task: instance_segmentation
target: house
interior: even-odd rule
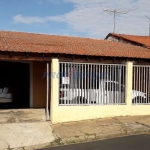
[[[56,123],[108,117],[132,115],[146,115],[150,114],[150,107],[149,103],[150,95],[150,85],[149,81],[150,69],[149,63],[150,57],[150,51],[145,48],[112,41],[77,37],[62,36],[56,35],[37,34],[31,33],[4,31],[0,31],[0,63],[1,69],[0,80],[1,78],[0,87],[1,89],[5,87],[12,87],[13,98],[13,102],[5,104],[5,109],[14,108],[22,109],[25,108],[45,108],[47,113],[50,113],[50,118],[52,123]]]
[[[109,33],[105,38],[105,40],[114,41],[124,43],[133,45],[138,46],[139,46],[150,49],[150,36],[143,36],[131,35],[119,34],[113,33]]]

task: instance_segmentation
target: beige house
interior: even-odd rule
[[[150,68],[149,64],[150,54],[149,50],[146,48],[138,47],[121,43],[95,39],[74,37],[50,35],[26,33],[19,32],[0,31],[0,55],[1,73],[0,78],[2,84],[0,88],[6,87],[7,86],[12,87],[13,98],[13,102],[4,104],[0,103],[0,108],[3,109],[17,108],[21,109],[26,108],[45,108],[47,113],[49,113],[52,123],[57,123],[64,122],[107,117],[133,115],[146,115],[150,114],[150,107],[149,102],[150,92],[150,84],[149,80]]]

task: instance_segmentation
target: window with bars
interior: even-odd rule
[[[125,102],[125,77],[126,67],[125,65],[115,64],[100,64],[76,63],[60,62],[60,93],[59,104],[62,105],[88,105],[97,104],[101,105],[106,104],[124,104]]]

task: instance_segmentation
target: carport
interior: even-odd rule
[[[49,96],[50,96],[49,85],[49,79],[47,75],[47,71],[48,73],[49,71],[50,62],[40,61],[43,60],[43,57],[39,57],[39,61],[26,60],[26,54],[24,60],[16,60],[18,56],[17,55],[16,57],[14,52],[12,57],[10,57],[8,52],[8,61],[5,57],[5,60],[2,60],[2,57],[0,63],[1,68],[0,81],[0,87],[1,91],[0,98],[0,109],[26,109],[32,108],[41,109],[45,108],[47,113],[47,120],[49,116],[49,105],[50,101]],[[7,95],[9,95],[12,94],[12,97],[7,97]],[[19,54],[22,55],[22,53]]]
[[[2,94],[3,94],[0,98],[0,109],[26,109],[26,110],[30,108],[41,109],[45,108],[45,109],[47,113],[47,120],[49,117],[49,105],[50,101],[49,78],[46,73],[50,71],[49,70],[50,63],[46,61],[40,61],[44,59],[43,58],[42,56],[39,57],[39,61],[27,60],[25,59],[28,59],[25,54],[20,53],[20,55],[25,55],[25,58],[22,60],[16,60],[18,56],[17,55],[16,57],[14,52],[12,57],[10,57],[8,52],[8,59],[12,59],[11,60],[7,60],[7,59],[3,60],[1,59],[0,64],[1,68],[0,81],[0,89],[2,90]],[[3,91],[7,90],[5,89],[8,89],[6,95],[11,93],[12,97],[10,98],[4,97]],[[32,55],[31,53],[30,56]]]
[[[50,91],[49,76],[47,76],[50,69],[51,60],[54,55],[46,53],[40,48],[32,46],[36,43],[32,41],[36,41],[38,45],[41,42],[35,40],[35,34],[30,34],[14,32],[0,31],[0,64],[1,68],[0,79],[0,110],[7,109],[20,109],[21,111],[29,109],[45,109],[47,113],[47,119],[49,118],[50,98]],[[12,93],[12,97],[10,96]]]

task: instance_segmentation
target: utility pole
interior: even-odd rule
[[[125,11],[119,11],[115,9],[113,10],[107,9],[105,9],[103,10],[109,12],[114,13],[114,31],[113,31],[115,34],[115,28],[116,24],[115,21],[116,15],[117,13],[124,14],[129,13]]]
[[[149,17],[145,15],[146,18],[149,19],[149,37],[150,35],[150,18]]]

